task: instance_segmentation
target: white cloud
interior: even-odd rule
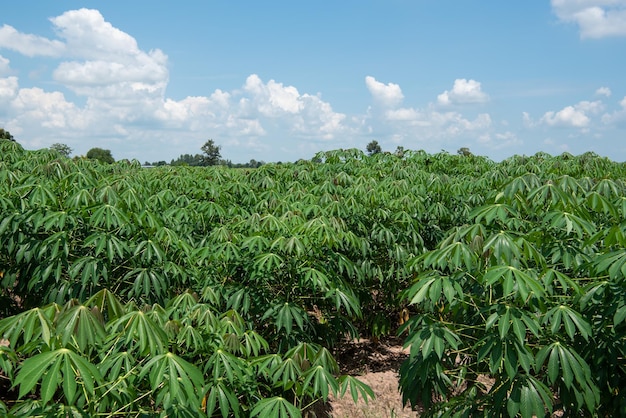
[[[85,129],[87,122],[84,116],[84,112],[80,111],[73,103],[66,101],[64,95],[59,92],[46,92],[39,88],[24,88],[19,90],[18,94],[13,99],[11,105],[12,109],[16,114],[16,119],[24,124],[28,124],[35,123],[45,128],[63,129],[67,128],[76,129]]]
[[[398,84],[392,83],[385,84],[376,80],[373,76],[365,76],[365,82],[367,87],[374,99],[381,104],[385,106],[392,107],[399,105],[402,101],[404,97],[400,87]]]
[[[621,124],[622,122],[626,122],[626,95],[619,103],[621,108],[611,113],[607,113],[602,116],[602,122],[607,125],[614,124]]]
[[[482,103],[488,101],[488,95],[481,90],[481,83],[472,79],[469,80],[465,79],[456,79],[451,91],[446,90],[442,94],[438,95],[437,100],[440,105],[460,104],[471,103]]]
[[[597,89],[595,93],[597,96],[601,96],[610,97],[612,93],[609,87],[601,87]]]
[[[64,39],[67,47],[66,55],[77,60],[62,62],[53,73],[54,79],[80,95],[87,96],[93,99],[120,100],[127,101],[131,98],[160,99],[163,95],[170,76],[167,67],[167,56],[158,49],[147,52],[140,50],[134,38],[114,27],[96,10],[82,9],[65,12],[60,16],[51,19],[59,36]]]
[[[547,111],[539,121],[549,126],[561,127],[587,128],[590,124],[591,120],[589,116],[598,114],[605,108],[601,101],[596,101],[592,102],[588,101],[582,101],[573,106],[567,106],[559,111]]]
[[[1,54],[0,56],[0,76],[2,76],[9,73],[10,71],[10,61],[2,56]]]
[[[243,89],[250,94],[257,108],[263,115],[271,117],[279,116],[285,113],[295,114],[300,112],[304,106],[300,94],[296,88],[292,86],[286,87],[281,83],[271,80],[265,85],[257,74],[252,74],[247,78]]]
[[[385,112],[386,119],[390,121],[417,121],[421,118],[420,112],[412,108],[400,108],[398,109],[389,110]]]
[[[615,36],[626,36],[626,0],[551,0],[552,7],[554,12],[560,20],[578,25],[581,38],[601,38]]]
[[[17,77],[10,77],[6,78],[0,78],[0,108],[9,104],[9,101],[15,97],[17,93],[18,89],[18,81]]]
[[[478,143],[491,149],[502,149],[520,145],[524,143],[513,133],[509,131],[505,131],[507,132],[493,134],[487,133],[479,137]]]
[[[585,127],[589,125],[590,120],[583,111],[577,110],[572,106],[568,106],[558,112],[550,111],[545,113],[541,120],[543,122],[551,126],[576,127]]]
[[[5,24],[0,29],[0,48],[4,48],[16,51],[23,55],[31,57],[38,56],[42,56],[59,57],[65,50],[65,45],[61,42],[57,40],[50,40],[39,36],[28,34],[23,34],[19,32],[11,26]]]
[[[67,55],[76,56],[82,59],[89,59],[100,60],[109,58],[117,61],[121,57],[129,57],[144,54],[138,47],[136,40],[131,36],[116,28],[106,21],[98,10],[84,9],[68,11],[59,16],[50,19],[60,37],[66,41],[67,49]]]

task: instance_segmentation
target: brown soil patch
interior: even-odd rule
[[[366,404],[361,398],[356,405],[348,392],[344,398],[331,398],[327,404],[318,406],[308,413],[310,418],[414,418],[418,416],[418,412],[403,406],[398,384],[399,382],[398,372],[400,365],[408,356],[408,350],[403,349],[401,340],[391,339],[377,343],[364,339],[344,344],[336,355],[342,374],[348,374],[354,376],[371,387],[377,398],[369,400]]]

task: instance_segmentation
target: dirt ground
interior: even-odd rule
[[[340,350],[337,357],[342,373],[355,376],[371,387],[377,397],[365,403],[360,399],[356,405],[348,393],[343,399],[331,398],[327,404],[320,405],[308,414],[308,418],[414,418],[418,416],[418,412],[402,406],[402,398],[398,388],[398,370],[401,364],[408,356],[408,350],[404,350],[400,340],[391,340],[375,343],[369,340],[362,339],[348,344]]]

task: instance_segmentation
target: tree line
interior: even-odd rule
[[[258,168],[266,162],[253,159],[246,163],[234,163],[230,160],[222,159],[221,152],[221,146],[216,144],[213,139],[208,139],[201,148],[202,153],[190,154],[182,154],[176,159],[172,159],[169,164],[164,160],[151,162],[145,161],[143,165],[153,167],[170,165],[171,166],[207,166],[222,165],[231,168]],[[95,147],[89,150],[84,158],[98,160],[104,163],[114,163],[115,161],[110,150]],[[49,149],[56,151],[62,156],[69,158],[73,149],[66,144],[58,143],[50,145]],[[382,148],[377,140],[373,140],[367,144],[366,149],[368,155],[375,155],[383,152]],[[0,140],[10,140],[16,142],[15,138],[6,130],[0,127]],[[456,153],[463,156],[469,156],[473,155],[467,147],[462,147]],[[399,146],[395,150],[394,155],[403,156],[405,147]]]

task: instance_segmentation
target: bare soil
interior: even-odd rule
[[[403,349],[401,341],[396,339],[391,339],[380,342],[375,342],[365,339],[361,339],[344,345],[336,355],[342,374],[348,374],[354,376],[371,387],[377,397],[365,403],[361,398],[356,405],[349,394],[339,399],[331,397],[328,403],[317,406],[307,413],[309,418],[414,418],[418,416],[418,411],[413,410],[408,406],[404,408],[399,388],[399,379],[398,372],[400,365],[408,356],[408,350]]]

